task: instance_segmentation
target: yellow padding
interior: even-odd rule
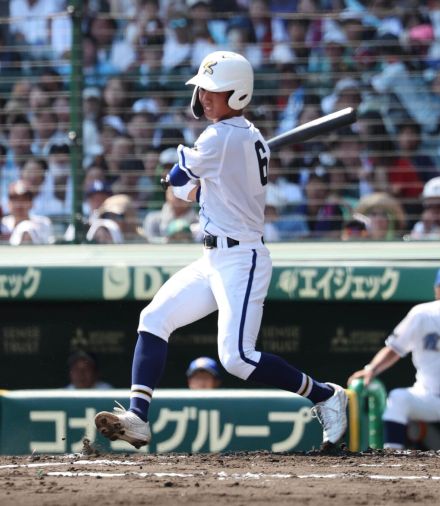
[[[348,397],[348,406],[349,408],[348,412],[349,434],[349,451],[360,451],[360,428],[359,407],[358,400],[356,392],[350,389],[344,389]]]

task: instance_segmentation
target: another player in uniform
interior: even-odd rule
[[[348,380],[348,384],[356,378],[363,378],[366,385],[373,378],[392,366],[401,358],[411,352],[413,363],[416,369],[416,381],[412,387],[394,389],[389,392],[386,408],[383,415],[384,427],[384,448],[400,449],[405,448],[407,424],[412,420],[431,422],[440,421],[440,269],[434,284],[435,301],[416,305],[396,327],[393,332],[385,341],[385,345],[363,369],[352,374]]]
[[[218,354],[223,367],[230,373],[244,380],[250,380],[296,393],[310,399],[316,405],[312,409],[322,424],[324,442],[337,443],[346,431],[346,394],[341,386],[316,381],[277,356],[255,350],[263,312],[263,306],[272,273],[272,264],[269,252],[263,240],[265,197],[270,152],[267,144],[257,128],[242,116],[243,110],[250,102],[253,91],[253,71],[249,62],[237,53],[219,51],[210,54],[202,62],[196,76],[185,83],[195,86],[191,103],[193,114],[197,119],[203,115],[212,122],[198,138],[193,148],[179,145],[177,149],[179,161],[170,172],[168,180],[176,195],[185,200],[200,200],[200,226],[204,232],[204,252],[201,258],[175,274],[162,286],[148,306],[141,312],[136,346],[133,359],[130,408],[127,412],[116,407],[114,412],[101,412],[96,415],[95,422],[99,431],[111,440],[122,439],[137,447],[148,444],[151,437],[148,419],[148,411],[154,390],[160,379],[166,360],[169,336],[177,329],[202,318],[218,309]]]

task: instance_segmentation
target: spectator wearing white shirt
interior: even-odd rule
[[[51,220],[47,216],[30,215],[34,194],[25,184],[23,180],[19,180],[10,185],[8,194],[10,214],[2,218],[2,230],[9,238],[10,244],[17,245],[25,243],[42,244],[49,244],[53,242],[53,232]]]
[[[65,11],[65,0],[10,0],[9,8],[11,20],[10,30],[17,43],[24,43],[29,45],[31,56],[35,57],[39,57],[50,54],[52,16]]]

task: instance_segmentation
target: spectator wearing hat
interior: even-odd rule
[[[424,186],[421,198],[422,200],[423,210],[421,214],[420,219],[413,227],[409,236],[410,239],[432,240],[436,240],[440,239],[440,177],[435,177],[428,181]]]
[[[360,199],[359,203],[355,210],[355,212],[368,218],[368,238],[374,240],[392,240],[401,239],[406,227],[406,217],[404,209],[397,199],[383,192],[378,192],[367,195]]]
[[[212,389],[219,388],[221,384],[221,375],[218,363],[212,358],[203,356],[196,359],[191,362],[186,372],[187,381],[189,389]]]
[[[15,245],[28,243],[35,244],[49,244],[53,242],[54,238],[52,223],[50,219],[46,216],[30,215],[30,211],[32,207],[34,194],[21,178],[10,185],[8,194],[9,200],[9,214],[2,218],[2,230],[9,238],[10,244]]]
[[[84,181],[84,200],[83,204],[84,226],[88,228],[88,237],[85,238],[91,242],[124,243],[123,237],[116,222],[112,229],[116,231],[116,235],[112,236],[110,232],[103,231],[98,240],[96,239],[97,229],[96,225],[92,228],[94,222],[100,219],[99,213],[102,205],[108,197],[113,195],[111,185],[105,179],[104,171],[98,167],[90,167],[86,174]],[[74,227],[71,223],[67,228],[64,234],[64,240],[70,242],[74,240]],[[101,224],[104,228],[108,223]],[[103,236],[107,240],[101,240]]]
[[[78,351],[71,354],[68,359],[68,371],[70,383],[65,388],[69,390],[84,389],[97,389],[104,390],[114,388],[110,384],[99,379],[100,375],[97,358],[95,354],[83,351]]]
[[[129,242],[141,239],[138,232],[138,221],[136,208],[130,196],[123,194],[116,194],[107,198],[103,203],[98,210],[99,219],[110,220],[116,224],[122,236],[124,242]],[[113,237],[117,237],[115,234]]]

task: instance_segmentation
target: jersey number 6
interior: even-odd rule
[[[265,155],[266,151],[262,142],[259,140],[255,142],[255,147],[259,168],[260,175],[260,179],[262,186],[266,185],[268,181],[268,159]]]

